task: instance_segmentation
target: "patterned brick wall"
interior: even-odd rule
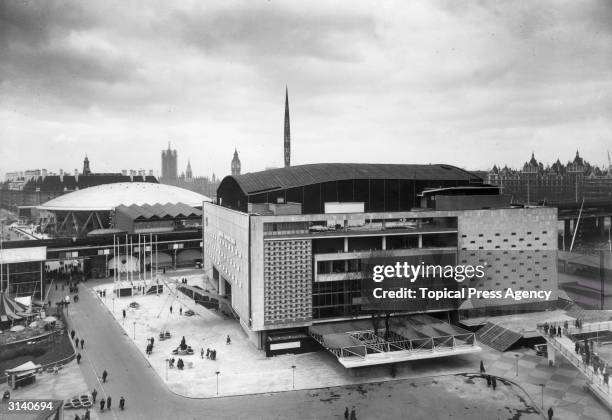
[[[474,278],[463,283],[467,287],[475,287],[482,290],[505,290],[510,287],[515,291],[552,290],[551,299],[556,299],[558,290],[556,257],[557,249],[557,220],[556,209],[524,209],[480,210],[467,212],[459,218],[459,253],[458,264],[469,265],[486,265],[485,276],[480,279]],[[519,302],[508,299],[484,299],[471,301],[475,307],[537,302],[533,299],[524,299]]]
[[[283,241],[264,241],[264,325],[288,324],[308,321],[312,320],[312,253],[311,240],[287,240]]]

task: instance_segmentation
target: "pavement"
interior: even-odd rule
[[[544,383],[544,407],[554,406],[555,419],[604,420],[612,417],[585,389],[586,380],[579,372],[560,357],[556,367],[549,367],[546,359],[535,355],[531,349],[521,349],[516,352],[500,353],[488,348],[476,356],[455,357],[402,365],[398,372],[407,379],[383,382],[308,390],[205,399],[186,398],[170,392],[159,376],[151,367],[146,359],[107,309],[91,291],[82,290],[79,303],[69,305],[69,323],[86,342],[80,368],[89,390],[96,388],[100,396],[111,395],[114,402],[111,412],[99,413],[99,418],[128,419],[194,419],[198,418],[229,419],[341,419],[345,407],[355,406],[359,419],[424,418],[416,416],[417,410],[429,407],[428,418],[448,417],[451,412],[455,418],[476,418],[479,412],[492,414],[481,418],[517,418],[497,409],[497,402],[493,398],[478,400],[470,393],[459,392],[452,380],[436,379],[441,385],[430,383],[432,375],[475,370],[481,358],[484,362],[488,372],[511,379],[522,385],[536,405],[540,404],[541,388],[539,384]],[[424,382],[420,389],[436,389],[435,393],[427,392],[420,397],[413,384],[417,379]],[[127,398],[126,411],[117,411],[117,403],[121,394]],[[104,368],[109,372],[108,383],[102,384],[99,378]],[[367,372],[357,371],[354,376],[364,381],[369,381]],[[518,354],[519,373],[516,377],[516,354]],[[473,407],[461,413],[460,406]],[[525,418],[528,413],[521,412],[519,418]],[[93,286],[88,281],[85,288]],[[424,395],[436,395],[429,399]]]

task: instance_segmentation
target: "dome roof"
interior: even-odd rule
[[[80,190],[60,196],[45,203],[38,207],[39,209],[61,211],[109,211],[120,205],[130,206],[134,204],[139,205],[160,203],[164,204],[168,203],[175,204],[182,203],[194,207],[200,207],[203,201],[212,201],[211,199],[201,194],[177,187],[164,184],[141,182],[121,182],[101,185]]]

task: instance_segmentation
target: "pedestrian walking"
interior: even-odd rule
[[[76,357],[77,363],[78,364],[80,364],[81,356],[81,355],[79,352]]]
[[[489,375],[484,375],[486,376],[487,386],[490,387],[491,385],[491,376]]]
[[[90,417],[90,413],[89,408],[87,408],[85,413],[84,416],[83,420],[91,420]]]
[[[119,402],[119,406],[121,410],[124,410],[125,406],[125,398],[122,396],[121,395]]]
[[[75,347],[79,348],[78,347],[79,345],[79,338],[77,337],[75,337]]]
[[[104,412],[105,404],[105,400],[102,398],[100,401],[100,408],[101,412]]]
[[[173,308],[171,305],[169,308],[170,313],[172,314],[173,310]]]
[[[347,420],[349,420],[349,411],[348,407],[345,407],[344,415],[344,419]]]
[[[123,316],[123,319],[127,318],[126,317],[126,311],[124,308],[122,312]]]
[[[179,309],[180,313],[181,316],[183,312],[183,311],[182,307],[180,307],[180,311]]]
[[[492,387],[494,391],[495,391],[497,384],[496,378],[494,375],[491,380],[492,384]]]
[[[71,340],[74,340],[76,332],[74,329],[71,331]]]
[[[106,370],[104,370],[102,375],[103,383],[106,383],[106,381],[108,374]]]
[[[82,350],[84,347],[84,339],[80,339],[80,344]]]
[[[111,397],[109,396],[108,395],[106,403],[107,407],[107,409],[109,409],[110,411],[111,407]]]
[[[204,357],[204,350],[205,349],[201,348],[201,359],[205,358]]]
[[[480,364],[480,373],[483,374],[486,372],[485,369],[483,361],[481,359]]]
[[[210,359],[210,349],[208,348],[207,347],[206,354],[207,359]]]
[[[94,388],[91,394],[92,396],[93,403],[95,403],[96,402],[97,392],[95,388]]]
[[[553,418],[554,412],[552,407],[549,407],[547,414],[548,412],[548,420],[552,420]]]
[[[74,420],[81,420],[80,416],[77,414],[75,414]]]
[[[227,345],[231,344],[231,340],[229,334],[228,334],[226,338],[226,343]]]
[[[354,406],[353,406],[350,413],[350,420],[356,420],[356,411]]]

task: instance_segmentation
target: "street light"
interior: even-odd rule
[[[292,388],[295,389],[295,372],[296,366],[294,365],[291,366],[292,370]]]
[[[219,393],[219,377],[220,371],[217,371],[215,372],[216,376],[216,394],[218,397]]]
[[[133,337],[135,341],[135,329],[136,323],[134,320],[133,324],[134,328]]]
[[[519,360],[520,356],[519,354],[515,354],[516,360],[516,374],[517,378],[519,374]]]
[[[541,388],[541,405],[543,411],[544,409],[544,401],[543,403],[544,395],[544,390],[545,384],[539,384],[539,385]]]

